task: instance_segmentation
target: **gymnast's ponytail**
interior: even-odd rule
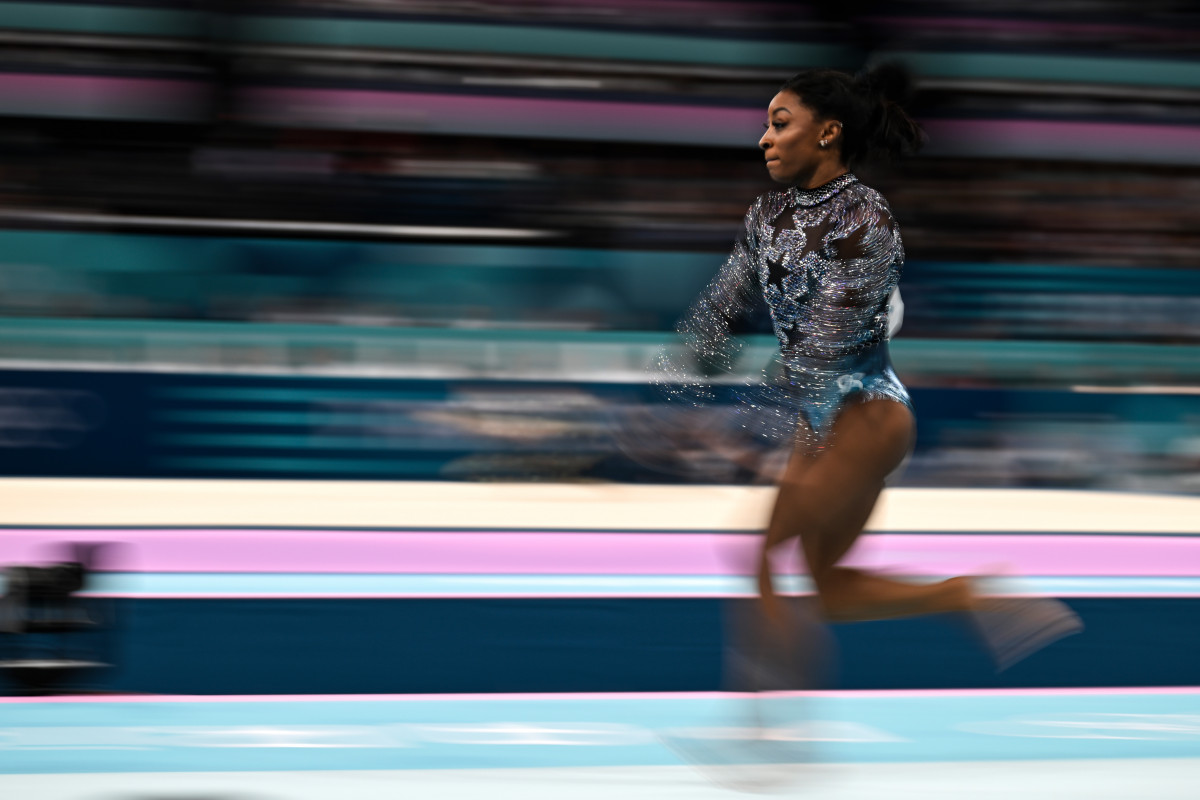
[[[925,133],[906,111],[905,106],[912,100],[913,88],[911,77],[906,69],[894,62],[880,65],[855,77],[854,84],[872,108],[866,124],[866,158],[882,157],[892,159],[916,153],[925,143]]]
[[[853,76],[836,70],[822,69],[807,70],[792,77],[780,87],[780,91],[791,91],[822,120],[836,120],[842,123],[842,134],[834,143],[840,147],[843,163],[852,168],[864,162],[893,159],[917,152],[925,142],[924,132],[904,108],[913,95],[912,82],[907,70],[898,64],[885,63]]]

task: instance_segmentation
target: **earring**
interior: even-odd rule
[[[826,148],[828,145],[828,141],[824,139],[823,139],[819,141],[819,146],[822,148]]]

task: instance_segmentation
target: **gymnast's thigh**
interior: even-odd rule
[[[909,405],[893,398],[861,394],[848,397],[832,421],[829,433],[822,448],[822,457],[854,465],[864,478],[883,482],[899,468],[911,454],[915,438],[915,418]]]

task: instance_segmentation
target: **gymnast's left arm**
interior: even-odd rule
[[[831,357],[843,355],[867,343],[887,339],[898,329],[903,312],[897,289],[904,260],[904,251],[898,225],[886,205],[881,199],[861,201],[848,209],[830,238],[826,254],[831,261],[827,291],[819,301],[824,303],[825,323],[814,330],[820,348]]]

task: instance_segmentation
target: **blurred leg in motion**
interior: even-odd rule
[[[727,606],[728,640],[725,689],[748,694],[744,724],[729,728],[718,736],[665,732],[660,741],[722,786],[749,791],[768,791],[798,779],[803,765],[814,761],[812,720],[805,720],[807,694],[789,691],[822,689],[830,682],[834,647],[825,622],[878,620],[943,612],[966,612],[1000,669],[1080,627],[1076,616],[1062,604],[1050,599],[1019,600],[979,597],[972,579],[961,577],[924,584],[896,580],[839,565],[861,535],[888,477],[900,465],[911,447],[915,425],[908,407],[890,400],[872,400],[849,405],[838,415],[826,446],[815,451],[801,446],[792,456],[782,480],[758,562],[759,601],[750,603],[734,601]],[[797,537],[816,589],[815,597],[778,596],[773,588],[770,554]]]
[[[904,405],[888,400],[872,400],[848,405],[836,418],[826,446],[814,452],[802,446],[793,456],[782,480],[759,560],[759,589],[765,613],[770,617],[778,616],[779,604],[771,578],[771,553],[798,536],[824,614],[832,621],[864,621],[932,613],[970,610],[973,601],[969,580],[956,578],[933,584],[917,584],[889,579],[864,571],[838,565],[860,536],[884,486],[885,478],[901,464],[912,443],[915,425],[910,412]]]
[[[1063,604],[1051,599],[1019,600],[981,597],[969,577],[957,577],[934,583],[910,583],[839,565],[858,539],[875,506],[887,476],[901,464],[912,444],[915,425],[908,408],[891,400],[872,400],[847,405],[835,420],[827,445],[819,450],[797,449],[783,478],[759,560],[758,585],[764,616],[786,637],[787,618],[771,579],[771,554],[787,542],[798,537],[825,618],[838,622],[877,620],[947,612],[970,612],[970,620],[1001,669],[1066,635],[1082,629],[1077,616]]]

